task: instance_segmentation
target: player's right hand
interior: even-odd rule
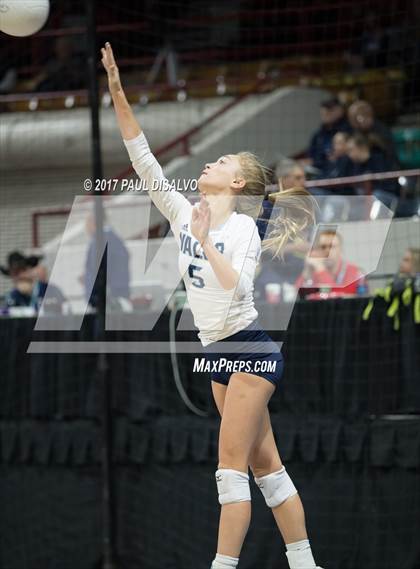
[[[109,42],[106,42],[105,47],[101,48],[102,58],[102,63],[107,73],[108,77],[108,81],[109,87],[111,94],[116,92],[121,89],[121,83],[120,79],[119,70],[116,64],[112,48]]]
[[[208,236],[210,225],[211,216],[209,204],[205,198],[201,196],[200,202],[194,206],[192,210],[191,225],[191,233],[199,242],[202,245]]]

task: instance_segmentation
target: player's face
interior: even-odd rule
[[[206,164],[198,180],[198,187],[201,194],[205,195],[228,194],[232,194],[240,177],[240,167],[239,160],[235,155],[229,154],[221,156],[216,162]]]

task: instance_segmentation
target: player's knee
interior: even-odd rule
[[[236,470],[223,468],[219,468],[215,473],[217,486],[219,497],[219,502],[221,505],[251,500],[249,481],[249,474]]]
[[[262,477],[269,473],[281,470],[283,466],[279,456],[270,452],[263,453],[259,448],[258,452],[251,454],[249,461],[249,464],[254,477]]]
[[[270,508],[274,508],[280,505],[292,496],[296,495],[297,491],[284,466],[280,470],[261,477],[254,477],[255,482],[260,489],[265,499],[266,503]]]
[[[246,456],[244,456],[244,450],[234,441],[226,440],[225,438],[221,438],[219,446],[219,464],[228,465],[232,467],[237,468],[238,460],[241,464],[245,460],[246,462]]]

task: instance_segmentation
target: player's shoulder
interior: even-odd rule
[[[235,220],[234,218],[234,223],[238,226],[243,226],[241,227],[252,229],[256,227],[256,224],[254,219],[250,216],[246,214],[240,213],[236,213]]]
[[[245,214],[241,213],[237,213],[236,215],[234,229],[236,235],[240,238],[244,236],[244,234],[250,235],[254,239],[258,237],[259,239],[259,234],[257,225],[255,221],[252,216]]]
[[[184,203],[180,208],[173,222],[174,226],[179,226],[179,229],[182,229],[186,231],[189,231],[191,227],[191,209]]]

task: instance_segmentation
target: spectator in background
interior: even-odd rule
[[[74,90],[84,88],[86,84],[86,66],[81,56],[74,53],[72,39],[68,36],[61,36],[56,39],[54,46],[55,56],[46,63],[44,71],[34,78],[30,83],[29,88],[37,92],[61,91]]]
[[[347,145],[350,135],[346,132],[342,132],[340,131],[335,134],[332,141],[332,148],[327,158],[325,169],[321,173],[321,178],[335,178],[345,176],[349,167],[349,158],[347,154]]]
[[[321,125],[319,129],[313,134],[308,152],[311,160],[312,166],[318,169],[322,172],[326,169],[329,155],[332,150],[332,143],[334,135],[338,132],[348,132],[351,130],[346,117],[346,113],[344,107],[337,97],[333,97],[321,103],[320,109]]]
[[[302,166],[297,162],[288,158],[284,158],[279,161],[275,169],[275,173],[280,191],[296,187],[304,187],[306,180],[305,172]]]
[[[402,259],[401,260],[399,268],[399,274],[406,276],[413,276],[420,273],[420,248],[415,248],[411,247],[407,248]]]
[[[384,152],[388,163],[391,169],[398,168],[399,164],[395,144],[390,129],[381,122],[376,119],[371,105],[367,101],[359,100],[351,104],[348,110],[348,118],[351,126],[356,134],[362,134],[367,138],[372,149]]]
[[[128,300],[130,296],[130,288],[129,253],[124,242],[108,224],[104,218],[104,239],[107,243],[107,294],[114,299],[124,299]],[[86,230],[90,238],[90,242],[85,264],[85,272],[82,279],[85,289],[85,295],[86,299],[92,307],[97,307],[98,303],[98,293],[96,281],[98,271],[96,268],[96,244],[95,237],[96,229],[95,216],[91,214],[87,216],[86,225]]]
[[[257,299],[264,299],[267,285],[274,283],[282,285],[287,283],[292,286],[303,269],[304,263],[304,258],[308,251],[309,247],[308,243],[303,240],[293,240],[286,244],[283,250],[282,260],[272,257],[272,252],[266,251],[262,251],[260,262],[257,267],[255,282],[255,291]],[[277,219],[280,215],[281,208],[275,206],[268,200],[264,200],[262,205],[263,210],[256,222],[261,240],[267,237],[273,228],[269,220]]]
[[[303,259],[308,250],[306,242],[300,242],[297,241],[286,244],[283,252],[284,256],[282,264],[281,272],[283,276],[283,281],[287,282],[294,283],[297,274],[300,274],[303,267]],[[305,187],[306,181],[306,175],[304,167],[297,161],[288,158],[280,161],[276,168],[275,173],[280,191],[296,187]],[[310,192],[314,194],[319,193],[311,187]]]
[[[294,283],[296,279],[297,275],[301,273],[303,266],[303,258],[307,251],[306,243],[291,242],[285,246],[283,258],[281,262],[272,259],[271,253],[263,252],[260,263],[257,269],[257,274],[255,282],[255,286],[256,298],[264,298],[266,285],[273,283],[281,284],[286,283]],[[279,191],[283,191],[295,187],[304,187],[306,181],[305,172],[302,166],[297,162],[288,158],[284,158],[279,161],[275,169],[275,176],[277,179]],[[268,200],[264,200],[262,205],[263,207],[263,213],[257,222],[257,226],[262,240],[271,230],[270,224],[266,222],[270,217],[275,218],[279,215],[279,211],[272,213],[273,206]]]
[[[320,293],[321,289],[325,288],[335,296],[339,296],[354,295],[366,290],[366,285],[364,277],[360,269],[355,265],[345,260],[342,253],[342,238],[340,234],[334,230],[326,229],[320,233],[309,256],[306,257],[303,271],[296,281],[295,286],[299,290],[301,296],[315,295]]]
[[[267,252],[263,252],[258,266],[256,271],[255,286],[255,299],[264,299],[266,295],[266,289],[267,285],[274,283],[282,285],[286,283],[293,286],[297,278],[302,272],[304,265],[304,258],[307,252],[309,246],[305,243],[298,244],[290,243],[284,248],[284,256],[282,260],[276,259],[272,259],[272,254]]]
[[[7,266],[0,267],[1,272],[6,276],[12,279],[13,287],[6,295],[5,302],[7,307],[31,307],[36,311],[38,311],[44,298],[48,287],[48,312],[60,312],[61,314],[65,298],[60,289],[52,283],[48,283],[48,277],[46,268],[40,264],[41,257],[37,256],[29,256],[27,257],[17,250],[9,254],[8,259]]]
[[[384,172],[392,170],[392,164],[386,156],[384,152],[377,147],[371,148],[368,139],[363,135],[359,133],[352,136],[348,139],[347,146],[347,154],[350,160],[349,164],[346,167],[346,175],[353,176]],[[398,193],[398,186],[393,178],[386,180],[380,180],[372,182],[373,193],[387,205],[390,206],[395,197]],[[364,188],[361,193],[365,193]]]

